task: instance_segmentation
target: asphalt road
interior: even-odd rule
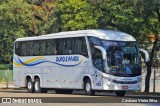
[[[108,105],[115,106],[155,106],[160,106],[160,99],[160,95],[146,95],[135,95],[127,94],[123,97],[117,97],[114,93],[110,93],[102,92],[103,93],[96,92],[95,96],[86,96],[84,92],[85,91],[74,91],[73,94],[57,94],[53,91],[55,90],[49,91],[47,92],[49,93],[26,93],[28,92],[24,89],[1,89],[0,92],[0,102],[2,102],[2,98],[11,98],[12,103],[14,102],[14,104],[10,104],[12,106],[19,106],[23,104],[17,104],[19,99],[21,99],[20,103],[26,103],[22,105],[28,105],[37,106],[37,104],[26,104],[30,101],[30,103],[34,102],[35,103],[41,103],[43,104],[38,104],[38,106],[44,105],[49,106],[54,104],[54,106],[83,106],[81,105],[86,106],[110,106]],[[5,105],[2,103],[0,103],[0,105]],[[159,103],[155,103],[156,101],[159,102]]]

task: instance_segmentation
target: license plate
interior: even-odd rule
[[[128,86],[122,86],[122,89],[128,89]]]

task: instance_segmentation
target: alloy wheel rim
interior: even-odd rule
[[[32,87],[32,86],[31,82],[28,82],[28,89],[31,89]]]
[[[90,83],[87,83],[86,86],[86,91],[89,92],[91,88]]]
[[[35,85],[35,90],[38,91],[39,89],[39,82],[36,82]]]

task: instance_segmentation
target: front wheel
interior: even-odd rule
[[[87,95],[94,95],[95,93],[94,89],[93,91],[92,89],[91,82],[88,78],[85,82],[85,86],[84,86],[86,94]]]
[[[122,97],[125,95],[126,91],[115,91],[116,95]]]

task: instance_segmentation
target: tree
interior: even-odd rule
[[[137,6],[139,9],[141,16],[140,18],[143,19],[143,24],[144,22],[145,26],[143,26],[143,34],[145,34],[147,36],[153,34],[155,38],[155,40],[152,45],[152,47],[149,53],[150,53],[150,61],[148,62],[146,62],[147,68],[147,72],[145,80],[145,92],[149,92],[150,85],[150,81],[151,71],[152,71],[151,69],[153,65],[153,61],[156,48],[157,44],[160,39],[159,32],[160,34],[160,1],[156,0],[142,0],[137,3]]]
[[[9,0],[2,0],[0,3],[0,56],[3,58],[0,58],[0,63],[11,63],[12,61],[12,57],[14,41],[16,38],[32,36],[36,36],[44,34],[53,32],[56,30],[55,21],[55,17],[54,13],[55,9],[55,5],[53,0]]]
[[[29,32],[30,30],[31,34],[36,36],[50,33],[55,32],[57,28],[55,24],[56,20],[55,22],[56,18],[55,13],[55,1],[53,0],[26,0],[32,7],[34,14],[33,21],[30,28],[29,27]]]
[[[90,0],[92,1],[91,3],[98,8],[100,8],[102,12],[102,16],[99,19],[99,28],[107,29],[111,29],[118,30],[128,33],[134,36],[141,45],[146,45],[151,39],[150,40],[150,36],[152,33],[155,37],[155,40],[149,53],[150,53],[150,61],[146,63],[147,67],[147,73],[145,81],[145,92],[149,92],[149,84],[151,72],[151,68],[153,64],[154,53],[156,48],[157,42],[159,41],[160,23],[160,1],[156,0],[128,0],[113,0],[115,1],[109,0]]]
[[[89,0],[57,0],[57,6],[56,10],[57,22],[58,31],[73,30],[90,29],[99,27],[98,26],[98,19],[101,15],[100,11],[99,11],[93,6],[87,1]]]
[[[33,13],[30,5],[23,0],[4,0],[6,1],[1,1],[0,6],[0,58],[0,63],[11,63],[12,59],[11,57],[12,57],[14,41],[16,38],[21,37],[28,36],[27,33],[33,18],[32,18],[34,14]]]

